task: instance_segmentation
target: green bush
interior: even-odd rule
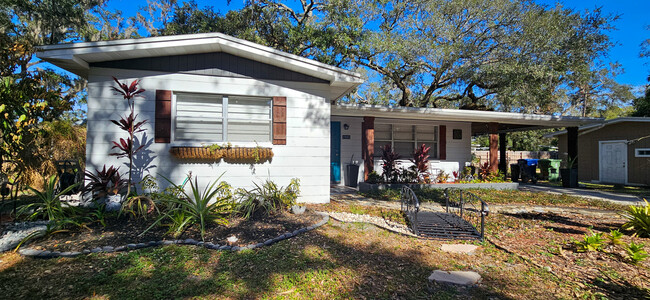
[[[613,246],[614,245],[619,245],[623,243],[620,239],[623,237],[623,233],[622,233],[618,230],[610,230],[610,234],[607,238]]]
[[[576,242],[578,252],[599,251],[601,250],[604,242],[603,233],[596,233],[590,230],[591,234],[587,234],[583,237],[583,241]]]
[[[627,245],[625,246],[625,250],[628,254],[628,258],[634,262],[635,264],[646,259],[648,257],[648,253],[644,250],[643,249],[644,245],[643,243],[637,244],[632,241]]]
[[[227,217],[232,211],[233,203],[229,192],[224,189],[229,189],[229,185],[219,182],[220,177],[212,183],[208,183],[202,191],[199,188],[196,176],[192,182],[191,174],[183,184],[179,186],[168,180],[173,185],[172,190],[180,195],[176,197],[170,195],[162,198],[168,211],[159,217],[145,232],[157,224],[160,224],[163,220],[168,219],[172,222],[170,226],[170,232],[177,236],[184,231],[187,226],[199,224],[202,240],[204,237],[206,228],[208,223],[227,224]],[[187,193],[184,188],[188,181],[190,184],[190,193]]]
[[[296,203],[299,192],[299,179],[294,178],[286,188],[280,187],[271,180],[267,180],[261,185],[254,183],[255,187],[251,190],[237,189],[237,196],[239,203],[235,211],[246,220],[255,214],[262,212],[266,214],[287,209]]]
[[[78,184],[72,185],[56,194],[56,176],[53,175],[45,181],[44,190],[42,192],[35,189],[30,186],[26,187],[39,199],[36,202],[24,205],[19,208],[18,213],[20,215],[27,215],[27,218],[31,220],[41,218],[57,223],[62,226],[69,223],[80,224],[74,220],[77,214],[74,207],[61,205],[60,197],[78,186]]]
[[[627,210],[622,215],[629,221],[622,225],[622,229],[634,231],[634,235],[642,237],[650,237],[650,205],[646,199],[644,198],[645,206],[639,206],[633,205],[629,206]]]

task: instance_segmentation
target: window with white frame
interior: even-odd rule
[[[635,151],[636,157],[650,157],[650,148],[636,148]]]
[[[174,140],[182,142],[270,142],[272,130],[272,98],[260,97],[202,94],[194,93],[175,93]]]
[[[393,147],[394,151],[401,155],[402,160],[411,158],[416,148],[424,144],[431,148],[429,152],[430,158],[438,158],[438,126],[432,125],[411,125],[397,124],[375,123],[374,130],[374,157],[382,157],[382,152],[381,148],[388,143]]]

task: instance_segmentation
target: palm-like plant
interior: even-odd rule
[[[299,179],[294,178],[286,188],[280,187],[271,180],[267,180],[261,185],[254,183],[255,188],[249,191],[240,188],[237,192],[240,201],[237,207],[237,211],[243,218],[248,219],[256,213],[262,211],[267,215],[271,212],[289,208],[296,203],[299,192]]]
[[[624,217],[628,220],[625,224],[621,227],[626,230],[631,230],[635,232],[634,234],[643,237],[650,237],[650,203],[644,198],[645,206],[641,205],[639,206],[633,205],[629,206],[627,210],[623,213],[623,217]]]
[[[173,185],[175,190],[181,191],[180,197],[166,197],[167,205],[170,209],[148,228],[147,231],[155,225],[168,218],[172,221],[173,232],[181,233],[188,226],[194,224],[199,224],[202,240],[204,237],[206,228],[208,223],[227,224],[227,216],[231,213],[233,206],[232,199],[229,192],[225,191],[230,186],[219,182],[221,176],[216,180],[209,184],[202,190],[199,189],[197,177],[189,179],[190,187],[190,193],[186,192],[184,188],[176,185],[167,179]]]
[[[129,170],[127,190],[127,196],[129,196],[132,183],[132,178],[133,156],[145,146],[143,145],[136,148],[134,145],[134,134],[145,130],[141,127],[148,121],[146,120],[138,122],[137,119],[138,115],[134,111],[134,103],[133,98],[140,96],[145,90],[138,87],[139,81],[137,80],[132,81],[131,84],[120,83],[118,79],[113,76],[113,80],[117,83],[118,87],[111,87],[117,94],[122,95],[127,102],[130,110],[130,112],[127,116],[123,116],[120,120],[112,120],[110,121],[129,134],[127,139],[120,138],[119,141],[112,141],[113,145],[112,149],[118,149],[118,152],[112,153],[109,155],[120,157],[127,157],[129,160]]]
[[[387,144],[381,147],[383,164],[382,166],[383,170],[383,175],[386,181],[386,182],[390,182],[394,183],[398,181],[400,175],[400,171],[397,167],[397,161],[401,156],[396,152],[395,152],[390,144]]]
[[[416,149],[413,155],[413,159],[411,161],[416,167],[419,182],[424,182],[424,176],[428,170],[428,160],[430,156],[429,153],[431,147],[427,147],[424,143]]]
[[[67,211],[71,207],[64,207],[60,201],[60,197],[78,186],[78,183],[70,186],[56,194],[56,176],[52,175],[46,182],[44,191],[37,190],[30,186],[26,187],[38,198],[37,202],[32,203],[21,206],[18,211],[18,215],[27,214],[29,219],[35,219],[39,217],[43,217],[48,220],[55,222],[64,222],[67,218]]]

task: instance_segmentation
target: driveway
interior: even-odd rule
[[[559,194],[565,194],[569,195],[602,200],[624,205],[637,204],[642,204],[643,202],[642,198],[638,196],[626,194],[601,191],[581,188],[567,188],[538,184],[520,183],[519,190],[525,191],[540,192]]]

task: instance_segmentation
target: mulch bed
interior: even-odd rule
[[[491,241],[534,262],[538,265],[548,267],[560,281],[573,282],[580,288],[595,291],[611,299],[643,299],[650,298],[650,260],[646,260],[635,265],[631,263],[622,247],[611,245],[605,240],[603,251],[577,252],[575,241],[582,241],[585,235],[595,231],[609,234],[610,230],[619,229],[625,220],[619,217],[606,218],[573,214],[541,213],[527,213],[523,214],[490,214],[490,223],[498,225],[491,228]],[[646,238],[631,237],[628,232],[621,240],[626,243],[632,241],[646,243],[646,249],[650,244],[650,239]]]
[[[129,244],[146,243],[150,241],[182,239],[193,239],[201,242],[200,228],[196,225],[190,227],[177,238],[167,234],[168,227],[159,225],[142,234],[155,220],[154,218],[143,219],[130,218],[124,216],[120,218],[114,217],[106,219],[107,226],[103,227],[98,223],[88,224],[86,228],[72,229],[68,231],[56,233],[30,242],[27,246],[36,249],[55,251],[80,251],[84,249],[91,249],[96,247],[111,246],[116,247]],[[270,215],[257,215],[248,220],[237,218],[230,219],[228,225],[209,224],[206,229],[204,241],[222,245],[241,246],[263,242],[268,239],[274,238],[288,232],[313,225],[321,220],[322,216],[318,215],[308,209],[304,214],[300,215],[283,212]],[[225,240],[234,235],[238,240],[232,243]]]

